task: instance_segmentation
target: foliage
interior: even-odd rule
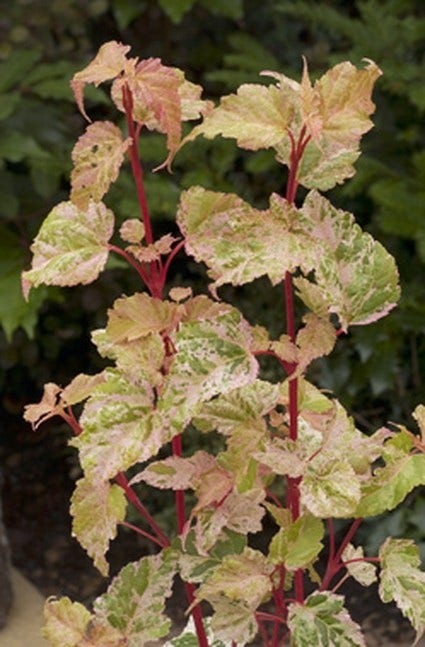
[[[306,61],[300,83],[278,72],[269,72],[270,84],[245,84],[215,106],[201,98],[201,88],[158,59],[129,58],[129,47],[112,40],[101,46],[93,61],[73,76],[71,86],[80,112],[89,120],[83,92],[87,84],[111,83],[111,102],[124,117],[125,131],[108,120],[91,122],[73,149],[70,199],[53,207],[32,244],[32,267],[22,274],[26,296],[38,285],[71,286],[93,282],[103,270],[111,253],[127,260],[145,289],[116,299],[107,314],[106,327],[93,331],[92,342],[111,365],[95,375],[78,375],[65,389],[49,382],[40,403],[26,406],[25,418],[36,428],[47,419],[58,415],[71,426],[83,473],[72,496],[73,533],[105,576],[109,570],[105,555],[130,503],[141,517],[130,529],[149,538],[160,551],[125,566],[96,601],[92,612],[66,598],[46,601],[44,634],[54,646],[107,645],[137,646],[168,635],[170,623],[163,611],[176,573],[182,577],[193,622],[168,644],[247,645],[260,631],[266,643],[276,646],[288,635],[292,645],[366,645],[360,627],[351,618],[338,589],[350,575],[366,587],[378,578],[381,600],[394,600],[419,634],[424,632],[425,575],[419,568],[419,551],[412,540],[386,538],[375,557],[365,557],[362,548],[351,543],[362,519],[396,508],[416,486],[424,485],[425,405],[418,405],[413,414],[420,433],[383,427],[370,436],[359,430],[342,404],[306,379],[312,362],[330,354],[351,328],[369,325],[387,316],[399,300],[398,270],[390,253],[356,222],[351,213],[337,209],[320,193],[354,176],[362,136],[372,127],[372,89],[381,69],[370,60],[358,68],[348,62],[338,63],[312,83]],[[178,150],[200,136],[232,138],[247,151],[272,150],[277,163],[288,168],[286,195],[271,194],[268,209],[257,209],[236,194],[193,186],[182,192],[177,211],[178,237],[170,232],[157,238],[150,215],[138,146],[146,128],[165,137],[164,161],[157,169],[169,169]],[[251,324],[237,308],[220,299],[217,292],[226,284],[241,286],[265,277],[284,292],[286,331],[275,338],[265,327]],[[130,162],[141,216],[119,221],[102,201],[127,156]],[[165,296],[169,267],[183,247],[187,255],[206,265],[211,296],[196,295],[186,286],[173,286]],[[176,524],[173,538],[164,532],[133,488],[139,482],[175,492]],[[218,432],[224,441],[218,451],[188,451],[183,447],[190,425],[202,433]],[[250,546],[250,536],[261,532],[268,514],[278,527],[264,552]],[[272,357],[286,376],[281,380],[264,380],[258,358]],[[314,567],[322,552],[326,524],[330,542],[325,573],[320,577]],[[332,518],[353,520],[337,546]],[[181,124],[194,118],[203,120],[185,137]],[[201,602],[208,601],[213,613],[204,625]],[[186,515],[186,489],[194,494],[194,506]],[[300,206],[296,199],[299,185],[308,190]],[[307,574],[315,585],[312,593],[305,595]],[[302,317],[298,322],[294,307],[295,297]],[[83,407],[77,421],[75,406]]]

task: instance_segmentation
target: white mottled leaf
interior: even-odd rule
[[[84,432],[71,440],[70,444],[78,448],[80,461],[85,473],[93,480],[103,480],[115,477],[118,472],[123,471],[135,464],[154,456],[162,445],[172,438],[168,427],[152,409],[152,394],[149,386],[128,381],[123,375],[112,369],[106,369],[106,384],[99,385],[85,404],[80,420]]]
[[[289,605],[288,626],[291,631],[291,647],[342,647],[366,647],[366,643],[359,626],[353,621],[344,607],[344,600],[342,596],[327,592],[309,594],[303,604],[293,603]]]
[[[381,244],[374,240],[368,233],[364,233],[354,221],[354,217],[350,214],[337,209],[327,200],[315,191],[310,191],[301,210],[302,226],[305,235],[310,237],[314,259],[314,282],[301,277],[294,280],[299,295],[308,307],[319,317],[325,317],[332,313],[337,314],[343,329],[347,329],[348,325],[364,325],[383,317],[395,306],[399,297],[398,274],[394,260]]]
[[[217,637],[225,641],[230,638],[235,641],[244,644],[254,637],[257,629],[254,613],[258,606],[269,598],[271,594],[271,586],[270,575],[273,567],[267,561],[265,557],[261,552],[246,547],[241,554],[225,556],[217,567],[211,571],[207,580],[199,588],[196,593],[196,598],[200,600],[205,599],[211,603],[215,611],[212,621],[212,628]],[[229,635],[231,621],[233,625],[233,635]]]
[[[342,554],[342,559],[347,570],[354,579],[364,586],[368,586],[377,580],[376,569],[376,565],[366,561],[355,561],[347,564],[351,560],[363,559],[364,555],[362,546],[356,547],[349,543],[344,550]]]
[[[360,499],[361,492],[359,479],[347,459],[330,455],[325,452],[321,452],[307,464],[300,487],[301,501],[312,514],[318,517],[325,518],[329,517],[340,518],[353,517]]]
[[[264,416],[277,404],[279,397],[279,386],[256,378],[252,383],[242,387],[234,389],[202,405],[200,412],[192,422],[200,430],[205,432],[215,429],[221,433],[227,435],[231,434],[234,428],[256,422],[258,418]]]
[[[59,600],[47,600],[44,611],[45,619],[45,625],[43,629],[43,636],[48,639],[52,647],[126,647],[127,643],[125,637],[108,623],[98,621],[96,617],[92,615],[80,603],[72,602],[68,597],[64,597]]]
[[[251,339],[249,326],[236,309],[220,304],[221,308],[217,311],[217,315],[208,320],[188,321],[182,322],[178,331],[172,338],[176,353],[164,383],[164,387],[157,404],[158,410],[171,419],[172,426],[179,431],[199,412],[201,403],[221,394],[254,381],[258,370],[258,364],[250,352]]]
[[[263,211],[255,209],[236,195],[207,191],[201,187],[194,187],[182,193],[177,218],[178,224],[185,237],[187,252],[194,256],[196,260],[205,262],[209,269],[209,275],[214,279],[213,290],[225,283],[241,285],[266,274],[274,285],[282,281],[287,271],[292,271],[302,265],[308,273],[312,268],[311,257],[311,244],[297,225],[297,210],[277,194],[271,196],[269,209]]]
[[[108,243],[113,233],[114,221],[114,216],[111,210],[107,209],[103,203],[91,203],[85,211],[81,210],[71,202],[62,202],[51,211],[43,223],[31,247],[33,255],[32,269],[23,273],[23,279],[27,285],[36,287],[42,284],[62,286],[71,286],[93,282],[104,268],[108,257]]]
[[[92,616],[90,612],[81,604],[77,602],[72,602],[68,597],[64,597],[59,600],[51,599],[47,600],[44,607],[44,614],[45,624],[43,630],[43,635],[50,643],[54,647],[77,647],[84,635],[87,626]]]
[[[152,462],[143,471],[131,479],[130,484],[133,484],[142,481],[159,488],[178,490],[185,490],[189,488],[195,489],[198,481],[202,474],[209,471],[215,467],[216,461],[214,457],[204,451],[197,451],[191,457],[185,458],[175,456],[171,456],[163,460]]]
[[[137,562],[127,564],[113,580],[106,593],[97,599],[94,604],[94,609],[97,618],[106,620],[111,626],[120,631],[127,640],[125,644],[129,647],[139,647],[149,641],[158,639],[166,635],[170,629],[171,621],[164,614],[166,599],[172,594],[172,585],[176,569],[176,556],[173,551],[166,549],[159,554],[144,557]]]
[[[412,540],[388,538],[381,547],[379,553],[381,560],[381,572],[379,590],[380,597],[385,602],[395,601],[404,616],[408,618],[416,631],[418,641],[425,629],[425,573],[420,570],[420,558],[418,548]]]
[[[72,496],[70,512],[73,518],[72,530],[74,535],[93,560],[96,567],[104,575],[108,574],[108,564],[105,558],[105,554],[109,547],[109,543],[116,535],[116,528],[118,523],[124,520],[126,509],[126,499],[123,491],[117,484],[110,485],[109,481],[95,480],[86,477],[77,481],[75,490]]]
[[[70,199],[79,209],[83,210],[87,208],[91,200],[98,203],[107,192],[111,184],[117,179],[119,171],[124,159],[124,155],[131,143],[131,138],[123,139],[121,130],[110,121],[98,121],[89,125],[74,147],[72,153],[74,167],[71,173],[71,190]]]

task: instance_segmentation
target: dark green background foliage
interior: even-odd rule
[[[424,399],[425,351],[425,152],[424,148],[425,78],[425,14],[422,0],[311,1],[307,0],[116,0],[53,0],[46,5],[45,0],[16,0],[3,6],[0,32],[0,315],[3,331],[0,341],[0,365],[4,408],[18,412],[23,401],[36,398],[44,381],[53,380],[64,385],[76,372],[97,370],[100,364],[89,344],[89,330],[103,324],[106,309],[122,291],[137,289],[131,271],[115,265],[92,287],[62,291],[38,289],[27,306],[20,298],[19,271],[29,263],[28,246],[51,206],[68,197],[71,147],[85,126],[72,100],[68,82],[75,70],[85,66],[103,42],[114,38],[132,46],[132,55],[161,57],[164,63],[184,69],[189,79],[203,85],[213,100],[246,82],[266,82],[257,72],[273,68],[300,79],[304,54],[314,78],[341,59],[360,65],[364,57],[374,59],[384,72],[374,96],[377,107],[374,129],[364,139],[356,176],[329,196],[333,203],[354,213],[360,222],[396,256],[400,271],[403,295],[399,308],[379,323],[352,331],[330,358],[316,364],[314,379],[332,390],[355,415],[360,426],[371,430],[389,419],[411,425],[410,411]],[[259,207],[265,206],[272,191],[284,191],[285,173],[268,151],[249,154],[238,150],[232,141],[198,141],[178,153],[173,173],[146,174],[146,185],[155,226],[159,232],[172,225],[180,191],[194,183],[218,190],[235,192]],[[221,290],[222,297],[236,301],[248,318],[270,327],[277,335],[283,331],[283,303],[280,292],[264,282],[236,290]],[[138,209],[130,175],[125,171],[106,199],[120,220],[134,215]],[[146,134],[140,145],[147,172],[165,158],[161,136]],[[88,91],[88,109],[92,117],[117,119],[102,89]],[[203,288],[204,278],[194,264],[180,259],[173,280]],[[273,365],[264,368],[273,377]]]

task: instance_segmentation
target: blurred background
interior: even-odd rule
[[[374,129],[364,137],[355,177],[326,195],[337,206],[354,213],[360,225],[386,246],[398,262],[403,293],[398,309],[374,325],[352,329],[330,358],[315,363],[310,379],[331,390],[353,414],[360,429],[369,433],[390,420],[414,428],[411,412],[425,397],[425,9],[422,0],[293,1],[275,0],[31,0],[0,1],[0,457],[4,472],[4,514],[16,563],[47,593],[57,593],[57,581],[63,592],[85,600],[95,594],[102,578],[88,581],[85,593],[81,579],[91,566],[64,535],[69,534],[68,500],[79,471],[74,454],[67,446],[68,431],[54,421],[35,433],[22,421],[23,405],[39,400],[45,381],[66,385],[78,372],[96,373],[103,365],[90,342],[90,331],[105,324],[106,310],[120,294],[139,289],[132,271],[113,263],[95,284],[71,289],[38,288],[26,305],[20,293],[20,272],[30,264],[30,244],[51,207],[68,198],[72,148],[85,126],[68,87],[71,76],[89,62],[103,42],[115,39],[132,46],[131,56],[160,57],[164,64],[183,68],[187,77],[205,88],[205,97],[216,100],[246,82],[267,82],[258,72],[275,69],[300,80],[303,54],[307,57],[312,78],[319,76],[331,65],[346,59],[360,66],[363,58],[371,58],[384,70],[373,96],[377,106]],[[174,164],[174,174],[148,172],[165,158],[162,137],[148,132],[141,140],[141,155],[146,171],[146,187],[156,232],[172,231],[180,191],[196,183],[211,189],[235,192],[258,207],[266,206],[271,191],[284,192],[285,169],[275,163],[272,152],[249,153],[238,150],[232,140],[197,141],[180,151]],[[364,537],[372,551],[387,534],[408,536],[418,540],[425,557],[425,492],[416,490],[400,510],[365,525]],[[252,286],[221,290],[221,297],[238,305],[251,322],[266,325],[277,335],[283,331],[281,292],[264,281],[256,281]],[[125,169],[105,200],[121,221],[138,211],[130,173]],[[120,120],[103,89],[90,88],[87,93],[89,114],[92,118]],[[192,262],[180,257],[171,279],[181,284],[205,286],[205,274]],[[77,597],[71,581],[81,564]],[[160,513],[166,516],[166,504],[154,501]]]

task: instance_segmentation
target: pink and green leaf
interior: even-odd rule
[[[111,122],[107,121],[98,121],[89,125],[74,147],[72,154],[74,167],[71,173],[71,190],[70,199],[79,209],[84,210],[89,206],[90,201],[99,202],[107,192],[111,184],[117,179],[120,168],[123,162],[125,154],[131,143],[130,137],[124,140],[120,129]]]
[[[311,244],[297,225],[297,210],[277,194],[271,196],[269,209],[263,211],[255,209],[236,195],[207,191],[201,187],[193,187],[182,194],[177,219],[186,241],[186,251],[194,256],[196,260],[205,262],[209,269],[209,275],[214,281],[212,288],[214,289],[225,283],[241,285],[266,274],[274,285],[283,280],[287,271],[291,272],[302,265],[308,273],[312,268],[311,257]]]
[[[361,497],[355,512],[355,516],[361,517],[374,516],[397,507],[415,487],[425,484],[425,454],[401,454],[397,458],[388,462],[385,466],[376,468],[374,475],[362,484]]]
[[[87,209],[81,210],[71,202],[62,202],[51,211],[43,223],[31,247],[33,255],[32,269],[25,271],[22,276],[27,295],[32,286],[36,287],[42,284],[62,286],[74,286],[78,284],[87,284],[96,280],[106,264],[109,252],[108,243],[113,234],[114,218],[112,211],[106,208],[104,204],[91,202]]]
[[[77,481],[71,501],[71,514],[73,518],[72,530],[73,534],[92,559],[97,569],[104,575],[108,575],[109,565],[105,558],[105,554],[109,547],[109,543],[117,535],[117,524],[124,520],[126,511],[126,500],[123,490],[117,485],[112,485],[107,481],[98,479],[94,480],[85,477]]]
[[[158,401],[158,410],[169,417],[176,430],[180,430],[200,411],[200,404],[220,394],[255,381],[258,369],[257,363],[249,351],[251,340],[249,327],[237,310],[228,306],[221,315],[223,308],[217,309],[217,316],[208,320],[182,322],[178,331],[172,338],[176,353],[165,381],[163,391]]]
[[[152,396],[151,387],[130,381],[123,375],[112,369],[107,369],[105,384],[98,386],[85,404],[80,422],[84,432],[71,440],[70,444],[78,449],[80,462],[86,475],[93,481],[114,478],[116,474],[127,469],[136,463],[146,460],[155,455],[163,444],[173,438],[169,428],[152,409]]]
[[[80,71],[75,74],[71,82],[71,86],[76,101],[81,113],[90,121],[85,111],[83,98],[84,88],[87,83],[92,83],[97,86],[106,81],[113,79],[122,73],[129,63],[126,55],[131,48],[116,41],[109,41],[101,46],[96,56],[90,64]]]
[[[337,209],[327,200],[313,190],[308,195],[301,210],[302,226],[303,232],[310,240],[314,269],[314,282],[305,278],[296,278],[295,282],[299,295],[306,305],[319,317],[325,317],[330,314],[337,314],[344,331],[350,325],[365,325],[385,316],[396,304],[400,294],[397,269],[393,257],[376,241],[368,233],[364,233],[354,221],[354,217],[350,214]]]

